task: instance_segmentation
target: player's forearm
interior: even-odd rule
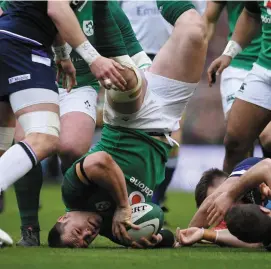
[[[236,237],[231,234],[228,229],[225,229],[221,230],[216,230],[218,231],[212,230],[204,230],[203,237],[202,239],[212,242],[219,245],[226,246],[234,247],[247,248],[256,248],[261,246],[261,244],[260,243],[252,244],[247,243],[240,240]]]
[[[236,201],[239,198],[244,194],[250,190],[254,188],[259,186],[260,184],[264,182],[270,187],[271,187],[271,159],[264,159],[251,168],[244,174],[241,176],[239,180],[235,184],[231,186],[228,192],[232,199]]]
[[[113,198],[118,208],[119,207],[124,208],[128,206],[129,204],[127,189],[125,178],[123,173],[117,164],[110,158],[108,160],[108,164],[105,168],[103,172],[105,174],[100,174],[100,171],[96,176],[94,173],[92,177],[90,177],[91,182],[92,182],[101,187],[107,190],[109,193]]]
[[[205,208],[202,207],[198,209],[198,210],[193,217],[188,226],[189,227],[207,228],[209,227],[207,219],[208,214]]]
[[[218,20],[225,5],[223,2],[217,2],[209,1],[208,0],[206,9],[203,15],[203,19],[205,23],[207,30],[207,36],[208,40],[211,40],[213,38]]]
[[[81,29],[78,21],[74,13],[70,7],[69,5],[69,1],[59,1],[49,0],[48,3],[48,15],[53,21],[55,25],[63,39],[67,41],[73,48],[76,48],[85,41],[87,41],[87,40]]]
[[[0,7],[0,17],[3,13],[3,11]]]
[[[238,20],[233,34],[232,39],[233,40],[239,44],[242,48],[243,49],[247,47],[251,42],[256,35],[258,33],[261,26],[260,18],[258,16],[254,15],[253,15],[244,8]]]

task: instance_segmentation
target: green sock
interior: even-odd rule
[[[21,221],[21,226],[29,226],[34,227],[39,229],[38,213],[39,207],[39,200],[40,192],[42,185],[43,181],[42,168],[40,163],[35,167],[22,178],[14,184]]]

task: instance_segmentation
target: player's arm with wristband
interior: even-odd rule
[[[60,79],[61,76],[62,78],[62,87],[68,91],[66,92],[70,92],[73,87],[77,84],[76,79],[76,70],[70,58],[70,53],[72,49],[70,45],[68,45],[60,35],[59,33],[58,33],[55,38],[53,45],[53,50],[55,54],[55,60],[57,67],[57,79],[56,77],[57,83]]]
[[[231,185],[227,191],[220,194],[212,203],[207,210],[208,216],[207,218],[209,225],[216,225],[222,221],[225,215],[232,205],[246,193],[250,190],[254,188],[259,186],[260,184],[265,183],[266,185],[263,195],[269,198],[271,197],[271,159],[267,158],[259,162],[251,168],[238,179],[235,183]]]
[[[231,234],[228,229],[216,230],[200,228],[194,227],[192,227],[184,230],[177,229],[176,233],[176,237],[178,244],[176,244],[177,248],[179,246],[190,246],[203,240],[222,246],[236,247],[247,248],[257,248],[263,245],[260,243],[254,243],[252,244],[244,242],[240,240],[236,237]]]
[[[207,71],[209,84],[211,87],[213,79],[213,74],[220,75],[224,69],[230,65],[232,59],[237,55],[245,48],[247,47],[258,32],[261,26],[261,17],[260,19],[261,12],[259,7],[257,1],[246,1],[245,6],[237,21],[234,32],[231,39],[228,43],[224,51],[220,57],[213,61]]]
[[[124,79],[118,71],[119,70],[123,70],[122,66],[110,59],[105,58],[101,56],[93,46],[92,46],[83,33],[80,27],[80,25],[73,11],[70,6],[70,1],[64,0],[56,1],[52,0],[48,0],[48,8],[47,12],[49,17],[51,18],[63,39],[74,48],[77,53],[85,60],[90,67],[91,71],[94,75],[101,83],[106,88],[112,85],[112,83],[121,89],[125,88],[126,83]],[[107,83],[104,81],[107,80]]]

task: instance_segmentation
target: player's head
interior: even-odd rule
[[[75,212],[70,212],[59,218],[57,222],[50,231],[48,237],[48,245],[51,247],[59,247],[82,248],[87,248],[91,242],[95,239],[99,232],[102,221],[101,216],[96,213],[89,212],[73,211]]]
[[[218,187],[227,179],[228,175],[228,174],[218,169],[214,168],[213,168],[204,172],[201,178],[196,187],[195,192],[195,198],[197,207],[199,208],[202,203],[206,198],[208,196],[212,194],[216,189]]]
[[[256,243],[261,242],[270,243],[271,239],[271,211],[267,209],[257,205],[253,204],[240,204],[231,208],[225,216],[225,220],[228,228],[231,233],[239,239],[245,242],[252,243]]]

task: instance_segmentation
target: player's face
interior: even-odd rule
[[[78,213],[72,212],[74,213],[67,217],[64,223],[65,223],[64,230],[61,236],[62,242],[66,245],[70,247],[81,248],[87,248],[90,244],[96,237],[99,233],[102,219],[98,214],[89,212],[76,212]]]

